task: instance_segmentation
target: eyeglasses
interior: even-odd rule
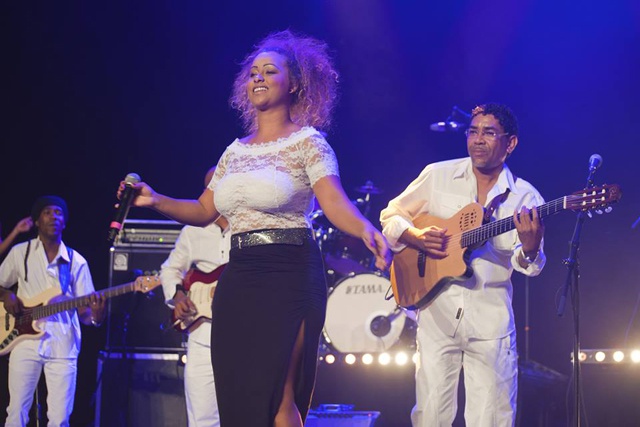
[[[498,133],[494,130],[488,129],[490,130],[482,130],[481,132],[477,129],[469,129],[465,130],[466,139],[474,139],[480,136],[488,140],[494,140],[501,136],[509,135],[509,133]]]

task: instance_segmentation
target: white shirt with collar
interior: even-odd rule
[[[175,246],[168,257],[162,265],[160,276],[166,303],[172,307],[173,303],[172,299],[176,291],[176,285],[182,284],[185,273],[193,266],[204,273],[208,273],[229,262],[230,239],[231,235],[229,228],[223,230],[215,222],[203,227],[185,226],[181,231]],[[190,334],[189,339],[208,345],[210,341],[210,323],[205,322]]]
[[[24,302],[36,297],[46,290],[53,288],[57,289],[61,292],[58,264],[62,262],[70,263],[66,245],[61,241],[58,253],[50,264],[43,245],[38,237],[30,241],[30,246],[27,262],[28,276],[25,282],[25,257],[27,250],[28,242],[18,244],[13,247],[0,267],[0,287],[9,288],[18,282],[17,296]],[[39,327],[46,332],[40,340],[38,353],[44,357],[77,359],[80,350],[81,342],[81,333],[77,309],[62,312],[46,318],[38,322]],[[72,298],[89,294],[95,291],[87,261],[77,251],[73,250],[70,275],[70,284],[64,297]]]
[[[470,264],[475,273],[467,280],[446,286],[441,294],[436,297],[432,303],[420,311],[419,315],[428,317],[428,323],[436,325],[447,335],[454,336],[461,322],[464,322],[466,336],[480,339],[497,339],[509,335],[515,328],[512,304],[512,289],[511,276],[514,269],[528,276],[535,276],[540,273],[546,261],[542,244],[537,258],[525,269],[520,266],[517,259],[522,245],[514,229],[490,239],[487,243],[472,252]],[[380,217],[384,234],[393,250],[397,252],[407,246],[397,241],[403,232],[413,225],[412,218],[424,213],[446,219],[452,216],[465,206],[477,201],[477,181],[472,169],[471,159],[469,157],[430,164],[421,173],[399,196],[390,201],[388,207],[383,210]],[[520,178],[516,179],[505,164],[496,183],[487,196],[488,203],[509,188],[508,198],[494,212],[493,219],[510,217],[523,206],[530,207],[544,205],[544,199],[532,185]]]

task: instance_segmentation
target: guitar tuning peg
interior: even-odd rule
[[[586,211],[588,217],[591,218],[593,217],[592,211],[588,210],[589,211]]]
[[[602,209],[595,209],[595,213],[599,215],[602,215],[603,213]]]
[[[604,211],[606,213],[610,213],[613,209],[613,207],[611,206],[607,206]]]

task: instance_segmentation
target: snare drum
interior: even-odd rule
[[[387,350],[397,343],[405,326],[406,316],[403,312],[399,310],[393,298],[389,300],[385,299],[390,286],[390,280],[377,273],[350,274],[338,282],[332,289],[328,297],[326,319],[323,334],[325,339],[336,351],[346,353],[369,352],[379,352]]]

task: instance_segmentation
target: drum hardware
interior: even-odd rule
[[[389,314],[385,316],[381,315],[377,316],[371,321],[370,325],[370,329],[373,334],[378,337],[382,337],[388,335],[391,330],[391,326],[393,321],[403,313],[401,307],[397,307],[394,311]]]
[[[371,180],[367,180],[365,184],[361,186],[355,188],[355,192],[356,191],[362,194],[368,194],[366,195],[377,194],[381,194],[383,191],[379,188],[375,186]],[[367,200],[368,202],[368,198],[366,198]]]
[[[383,191],[374,185],[371,180],[367,180],[363,186],[356,187],[355,191],[365,195],[364,199],[358,198],[360,199],[355,200],[364,206],[363,215],[368,218],[370,209],[370,196],[373,194],[381,194]]]
[[[363,242],[359,239],[342,232],[333,225],[321,209],[316,209],[308,215],[313,228],[315,239],[322,251],[327,273],[331,276],[329,281],[334,283],[336,276],[344,277],[352,273],[363,273],[375,270],[375,258]],[[365,195],[350,202],[359,209],[366,218],[369,214],[372,194],[379,194],[383,191],[375,186],[371,180],[367,180],[364,185],[355,187],[355,191]]]

